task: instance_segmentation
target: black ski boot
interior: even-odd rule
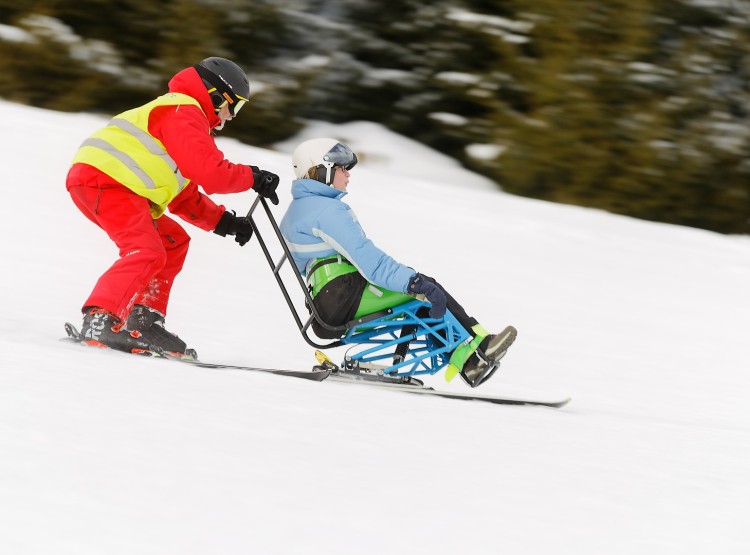
[[[142,337],[140,333],[126,330],[122,321],[109,312],[98,307],[86,307],[83,319],[83,326],[81,332],[81,336],[84,342],[92,346],[107,347],[117,350],[130,353],[149,354],[147,353],[160,354],[160,350]]]
[[[512,326],[508,326],[501,333],[490,335],[484,338],[477,349],[469,358],[461,371],[462,378],[472,387],[476,387],[488,379],[495,371],[498,367],[500,359],[504,356],[509,348],[515,340],[518,331]]]
[[[166,353],[171,355],[192,358],[197,358],[197,354],[194,349],[187,349],[186,343],[180,339],[177,335],[165,329],[165,316],[153,309],[144,305],[135,305],[132,310],[127,320],[126,327],[129,330],[140,333],[143,338],[152,344],[157,346]]]

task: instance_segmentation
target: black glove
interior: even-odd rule
[[[413,294],[420,294],[425,296],[432,306],[429,312],[430,318],[442,318],[445,314],[447,306],[447,298],[444,290],[432,279],[417,272],[410,280],[407,287],[407,292]]]
[[[251,225],[250,220],[244,217],[237,217],[233,211],[225,211],[213,232],[223,237],[227,235],[235,236],[235,240],[240,246],[244,246],[251,238],[253,233],[253,229]]]
[[[266,170],[262,170],[255,166],[249,166],[252,171],[254,179],[254,183],[252,188],[256,193],[262,197],[268,198],[274,205],[279,205],[279,200],[275,191],[279,183],[279,176]]]

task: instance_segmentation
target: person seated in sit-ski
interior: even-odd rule
[[[510,325],[499,334],[491,334],[465,311],[463,307],[432,278],[396,261],[380,249],[367,237],[350,207],[341,200],[347,194],[350,172],[357,162],[357,155],[346,145],[332,138],[319,138],[302,142],[293,152],[293,164],[296,177],[292,184],[292,201],[280,224],[280,228],[290,250],[297,270],[308,279],[315,306],[322,320],[330,326],[339,326],[359,317],[407,302],[417,295],[423,295],[432,304],[428,315],[433,318],[443,318],[447,307],[473,338],[453,351],[446,376],[450,380],[459,371],[468,383],[473,384],[487,366],[476,353],[481,350],[482,358],[494,364],[503,356],[515,339],[517,331]],[[319,337],[328,339],[341,337],[316,323],[312,327]]]

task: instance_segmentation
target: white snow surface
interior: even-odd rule
[[[396,144],[384,130],[359,124],[341,127],[354,146],[371,152],[352,173],[348,199],[371,238],[392,256],[439,280],[491,331],[513,323],[520,333],[497,374],[476,393],[573,397],[565,409],[499,406],[237,371],[218,371],[61,343],[66,319],[80,325],[80,307],[99,276],[116,258],[116,248],[72,204],[63,185],[68,165],[79,143],[107,120],[103,116],[57,113],[0,101],[4,212],[1,219],[0,406],[0,552],[14,555],[393,554],[745,554],[750,544],[750,356],[748,346],[750,303],[750,239],[620,217],[599,211],[528,200],[480,187],[464,187],[460,179],[437,180],[444,158],[401,138]],[[313,365],[312,349],[301,339],[256,240],[244,247],[185,224],[193,237],[187,265],[174,287],[167,323],[208,361],[304,369]],[[229,158],[278,172],[282,179],[278,219],[289,201],[290,152],[267,151],[220,138],[219,145]],[[214,198],[244,214],[256,195],[252,192]],[[459,378],[447,384],[439,374],[427,382],[445,390],[468,391]],[[445,173],[478,184],[485,180],[448,164]],[[395,144],[401,149],[403,172],[388,161]]]

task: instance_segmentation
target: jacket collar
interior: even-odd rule
[[[302,198],[312,196],[319,196],[337,199],[340,199],[348,193],[345,191],[340,191],[313,179],[299,179],[292,182],[292,195],[293,199]]]
[[[177,73],[169,82],[168,86],[170,92],[175,92],[185,94],[197,100],[209,121],[211,130],[222,122],[215,111],[209,94],[202,80],[197,72],[192,66]]]

